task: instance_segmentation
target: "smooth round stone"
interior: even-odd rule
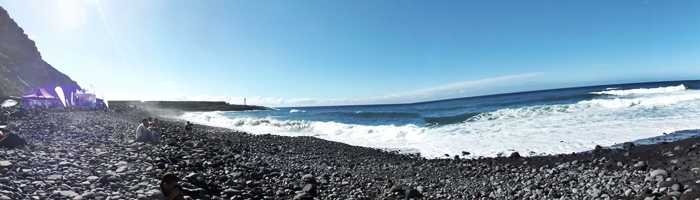
[[[681,192],[677,191],[672,191],[674,192],[669,192],[668,195],[673,196],[680,196],[683,194]]]
[[[129,188],[130,191],[135,191],[139,190],[140,186],[136,185]]]
[[[46,178],[49,180],[54,180],[61,179],[62,177],[62,175],[54,174],[55,175],[50,175]]]
[[[671,189],[674,191],[680,191],[681,187],[680,184],[676,183],[675,184],[671,186]]]
[[[673,184],[677,184],[675,182],[671,181],[664,181],[659,183],[659,187],[669,187],[675,185]]]
[[[151,190],[144,193],[147,197],[153,197],[159,193],[161,192],[158,190]]]
[[[59,167],[71,166],[72,163],[65,161],[61,162],[58,163]]]
[[[657,169],[659,170],[654,170],[650,172],[649,177],[650,177],[654,178],[652,177],[660,176],[660,175],[664,177],[664,179],[668,176],[668,172],[667,171],[662,169]]]
[[[664,176],[656,176],[656,180],[657,182],[661,182],[665,180],[663,177]]]
[[[4,160],[5,161],[0,161],[0,167],[11,167],[13,165],[10,161]]]
[[[81,196],[87,199],[90,199],[95,198],[96,194],[93,192],[83,192],[85,193],[81,194]]]
[[[129,168],[125,166],[121,166],[123,167],[120,167],[114,172],[119,173],[120,173],[124,172]]]
[[[80,196],[80,195],[73,191],[69,190],[67,191],[55,191],[52,193],[56,194],[60,194],[61,196],[68,197],[73,197]]]

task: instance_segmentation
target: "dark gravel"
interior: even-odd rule
[[[669,199],[673,197],[681,199],[694,199],[700,196],[700,183],[699,140],[695,138],[649,146],[628,146],[612,151],[604,147],[584,153],[543,157],[522,157],[518,153],[508,157],[477,159],[426,159],[413,155],[405,155],[376,149],[360,147],[308,137],[288,137],[265,134],[257,135],[226,129],[198,125],[192,132],[185,132],[181,121],[162,119],[163,145],[133,143],[135,129],[141,118],[153,115],[142,111],[118,112],[56,112],[10,122],[11,132],[26,140],[28,144],[15,148],[0,148],[0,199],[151,199],[157,187],[159,177],[168,170],[174,172],[182,178],[181,186],[200,190],[199,199],[605,199]]]

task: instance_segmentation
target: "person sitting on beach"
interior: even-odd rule
[[[191,131],[192,129],[193,124],[188,121],[187,121],[185,125],[185,130],[187,131]]]
[[[147,117],[148,124],[147,128],[149,128],[153,126],[153,118],[149,116],[150,117]]]
[[[136,142],[147,142],[151,143],[160,144],[161,142],[159,138],[151,131],[147,128],[149,123],[147,118],[143,118],[145,119],[142,119],[142,124],[141,124],[137,127],[136,134]]]
[[[158,199],[165,200],[173,200],[192,199],[189,197],[193,196],[198,197],[200,192],[196,190],[194,191],[185,189],[178,185],[179,179],[173,172],[167,172],[162,176],[160,184],[159,182],[160,190],[161,194],[158,194]]]
[[[160,130],[160,125],[159,120],[158,118],[154,118],[153,122],[148,125],[150,125],[148,129],[153,132],[156,133],[160,134],[161,133]]]

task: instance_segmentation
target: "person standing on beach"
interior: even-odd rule
[[[0,125],[7,125],[9,121],[10,115],[10,113],[6,107],[3,107],[2,110],[2,112],[0,112]]]
[[[149,127],[149,122],[147,118],[143,118],[145,119],[142,119],[142,123],[137,127],[136,134],[136,138],[135,142],[147,142],[151,143],[160,144],[161,142],[155,134],[146,127]]]
[[[191,131],[192,129],[192,122],[191,124],[188,120],[185,125],[185,130],[187,131]]]

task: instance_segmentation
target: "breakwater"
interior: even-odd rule
[[[266,107],[262,106],[250,105],[244,105],[230,104],[226,102],[220,101],[141,101],[129,100],[127,101],[108,101],[109,106],[111,107],[134,106],[142,108],[155,109],[172,109],[184,111],[237,111],[260,110],[271,110],[271,108]]]

